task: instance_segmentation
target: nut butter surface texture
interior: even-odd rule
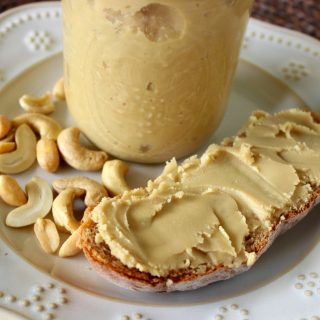
[[[69,109],[79,127],[97,146],[118,157],[141,162],[162,162],[174,156],[179,158],[193,152],[215,129],[223,116],[226,99],[238,58],[241,41],[248,18],[252,0],[227,1],[223,0],[165,0],[158,3],[144,0],[132,0],[112,1],[63,0],[64,31],[65,85]]]
[[[222,145],[211,145],[201,157],[191,157],[178,166],[175,159],[168,163],[163,172],[157,179],[149,182],[147,187],[125,192],[121,197],[103,200],[93,211],[93,220],[97,223],[98,229],[97,242],[103,242],[108,245],[112,254],[128,267],[148,272],[156,276],[168,276],[170,271],[187,268],[198,270],[211,266],[222,266],[236,268],[243,264],[251,265],[255,260],[255,252],[247,251],[246,241],[251,234],[257,231],[269,231],[289,209],[298,208],[306,202],[314,189],[320,185],[320,125],[313,120],[311,113],[295,109],[271,115],[261,111],[253,113],[240,135]]]

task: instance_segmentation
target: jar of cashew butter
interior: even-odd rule
[[[62,0],[64,20],[64,69],[66,96],[69,109],[78,127],[100,148],[119,158],[146,163],[160,163],[173,157],[180,158],[193,152],[208,139],[217,127],[223,116],[230,86],[238,60],[241,43],[248,20],[253,0],[161,0],[157,1],[143,0]]]

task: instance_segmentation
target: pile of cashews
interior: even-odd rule
[[[0,197],[4,203],[15,208],[9,212],[6,218],[6,226],[14,228],[18,228],[33,225],[35,234],[41,248],[46,252],[50,254],[57,252],[60,257],[68,257],[73,256],[81,252],[80,235],[83,224],[90,216],[92,210],[104,197],[117,196],[130,189],[125,179],[128,169],[127,164],[120,160],[108,160],[108,155],[103,151],[88,149],[80,144],[81,131],[77,128],[62,128],[58,122],[49,116],[55,109],[55,101],[65,101],[64,83],[62,77],[55,85],[52,91],[40,96],[23,95],[19,100],[20,107],[27,113],[22,114],[11,120],[4,115],[0,115]],[[61,159],[71,167],[80,171],[101,171],[102,184],[85,176],[78,175],[57,179],[51,185],[41,177],[34,177],[25,185],[25,192],[11,175],[24,172],[33,166],[36,161],[41,168],[51,173],[56,173],[60,167]],[[73,205],[76,198],[84,199],[85,208],[81,222],[75,218]],[[61,244],[61,233],[69,234],[65,241]]]

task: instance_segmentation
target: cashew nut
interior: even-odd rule
[[[15,138],[15,136],[16,128],[12,127],[10,131],[8,132],[6,136],[0,139],[0,142],[14,142]]]
[[[0,154],[7,153],[12,151],[16,148],[16,144],[13,142],[4,142],[0,141]]]
[[[19,126],[22,124],[28,124],[37,134],[38,132],[41,137],[41,138],[57,140],[57,138],[60,133],[62,129],[60,125],[53,119],[45,115],[37,113],[26,113],[15,118],[13,121],[14,126]]]
[[[72,167],[79,170],[84,171],[96,171],[100,170],[105,162],[108,158],[108,156],[105,152],[101,151],[90,150],[80,145],[80,140],[79,142],[80,134],[80,130],[77,128],[67,128],[61,132],[57,140],[59,149],[65,161]]]
[[[52,206],[53,198],[52,190],[50,186],[46,181],[39,177],[33,177],[26,185],[26,190],[28,198],[28,202],[24,205],[17,208],[11,211],[6,218],[6,222],[7,226],[14,227],[22,227],[30,225],[35,223],[39,218],[43,218],[49,213]]]
[[[12,126],[12,122],[4,115],[0,115],[0,139],[4,138],[9,132]]]
[[[45,114],[49,114],[55,111],[55,107],[52,101],[51,94],[52,93],[48,92],[43,95],[39,97],[28,95],[24,95],[19,99],[19,103],[22,108],[28,112]]]
[[[17,130],[15,135],[16,145],[16,150],[10,153],[0,154],[0,172],[8,174],[14,174],[22,172],[28,169],[35,162],[36,158],[36,137],[33,132],[27,125],[23,124],[24,125],[19,126]]]
[[[54,222],[48,219],[37,219],[37,220],[34,226],[34,231],[42,249],[47,253],[51,254],[55,252],[58,248],[60,243],[60,237],[55,224],[54,223]]]
[[[64,232],[67,231],[72,233],[78,229],[80,225],[79,221],[75,219],[73,209],[73,202],[76,197],[80,197],[84,195],[85,191],[83,189],[75,188],[68,188],[60,193],[53,202],[52,209],[53,217],[56,224],[59,230]]]
[[[71,177],[61,178],[53,182],[53,189],[59,193],[66,189],[71,188],[79,188],[85,190],[86,194],[84,201],[86,206],[96,206],[101,200],[103,198],[108,196],[107,190],[103,186],[103,185],[87,177],[79,176],[73,176]]]
[[[81,247],[79,246],[81,231],[81,227],[79,227],[76,231],[71,234],[63,244],[60,249],[59,252],[59,256],[62,257],[67,257],[74,256],[81,252]]]
[[[107,189],[109,191],[114,195],[118,195],[123,193],[125,191],[131,190],[130,189],[125,179],[125,176],[128,170],[128,168],[127,164],[120,160],[111,160],[113,161],[108,161],[104,164],[102,172],[102,180],[104,185]]]
[[[65,93],[64,82],[64,78],[62,78],[58,80],[54,86],[52,93],[54,97],[58,100],[63,101],[65,100]]]
[[[16,180],[13,178],[9,176],[1,175],[0,178],[0,196],[4,202],[11,206],[21,206],[27,203],[27,198],[24,192],[20,187]]]
[[[37,160],[40,166],[40,167],[49,172],[56,172],[59,167],[60,161],[60,157],[57,145],[55,141],[51,139],[40,139],[37,144],[36,148],[36,152]]]

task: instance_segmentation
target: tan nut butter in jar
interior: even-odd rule
[[[230,86],[238,59],[242,39],[248,21],[252,0],[161,0],[153,2],[149,0],[62,0],[64,20],[64,50],[66,95],[69,109],[79,128],[100,148],[119,158],[146,163],[158,163],[169,159],[174,156],[180,158],[194,152],[216,129],[223,115]]]

